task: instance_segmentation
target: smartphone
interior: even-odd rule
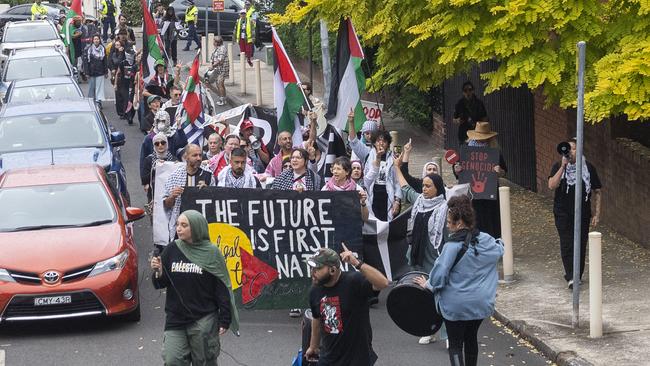
[[[400,145],[395,145],[393,148],[393,150],[394,154],[399,155],[402,153],[402,146]]]

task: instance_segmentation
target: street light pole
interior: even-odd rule
[[[584,83],[585,61],[586,44],[583,40],[577,43],[578,57],[578,77],[577,100],[576,152],[576,178],[574,204],[574,237],[573,268],[573,305],[572,324],[573,328],[579,328],[579,304],[581,251],[582,223],[582,203],[583,199],[582,194],[582,171],[584,167],[582,163],[583,155],[584,123]]]

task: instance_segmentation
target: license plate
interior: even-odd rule
[[[34,305],[37,306],[56,305],[63,304],[67,304],[72,302],[71,296],[67,295],[63,296],[43,297],[40,297],[34,298]]]

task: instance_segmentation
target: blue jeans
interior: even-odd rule
[[[184,49],[188,49],[191,47],[192,41],[196,41],[197,47],[201,47],[201,43],[196,31],[196,27],[194,23],[195,22],[192,22],[188,23],[188,35],[187,44]]]
[[[108,38],[111,35],[115,32],[116,23],[115,21],[115,17],[111,15],[107,15],[102,21],[103,27],[103,34],[102,38],[104,43],[106,43]],[[110,29],[111,33],[108,33],[108,30],[110,26]]]

